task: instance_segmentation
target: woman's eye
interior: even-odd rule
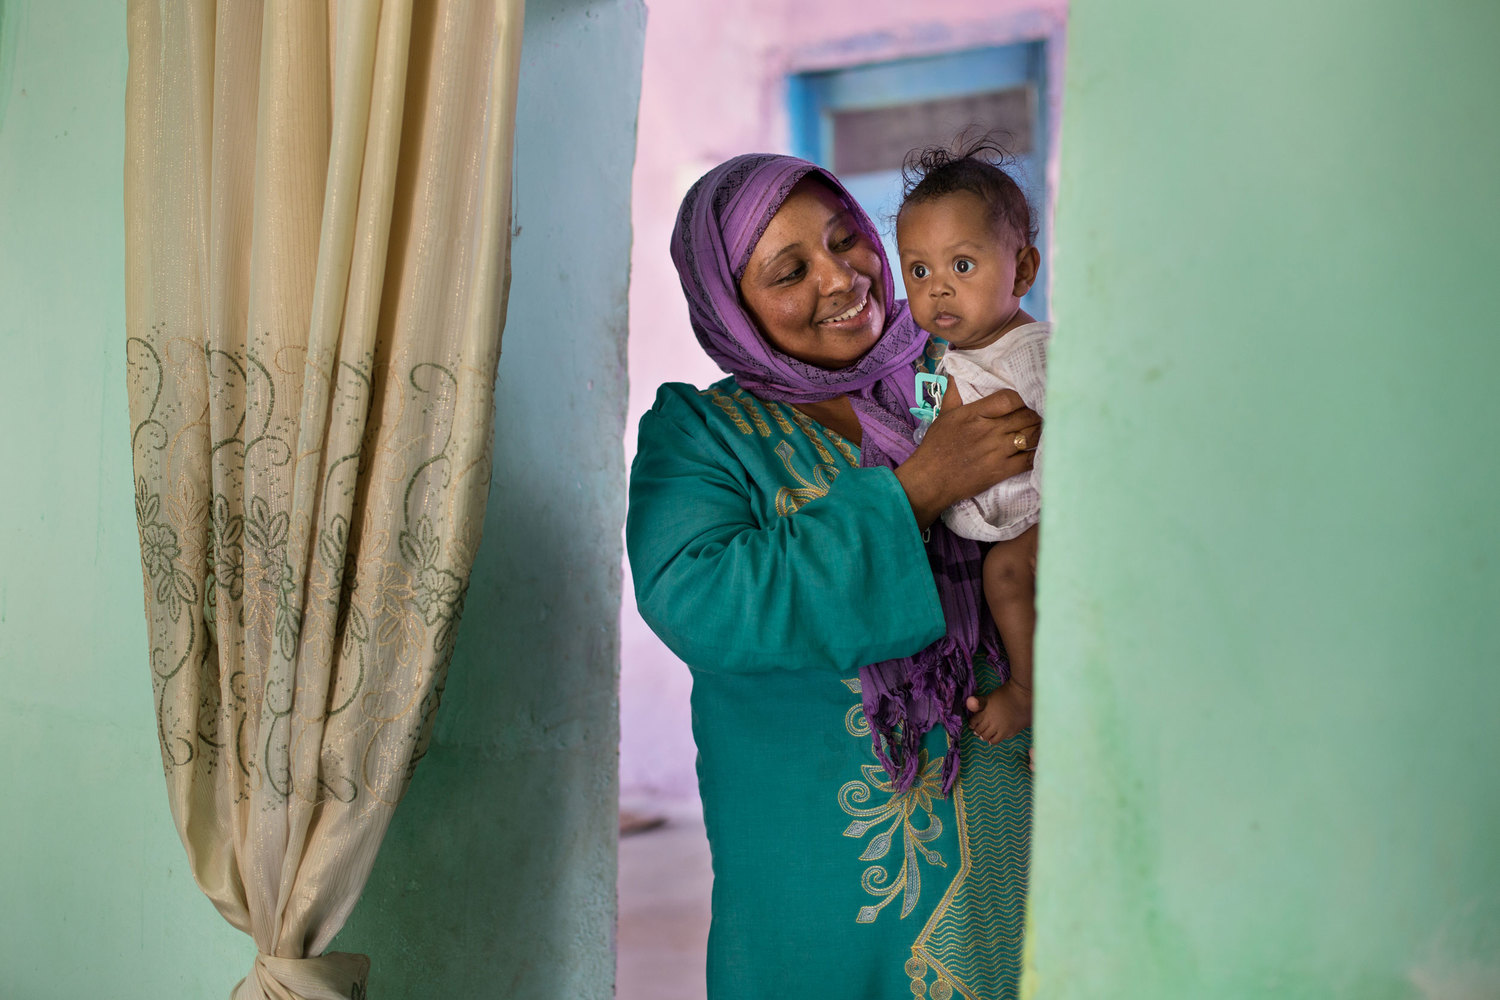
[[[853,232],[839,238],[834,239],[832,246],[836,251],[844,251],[853,247],[858,242],[858,234]]]
[[[974,262],[965,258],[961,258],[955,261],[955,269],[958,273],[963,274],[971,272],[975,266]]]
[[[774,280],[776,284],[784,284],[792,282],[800,278],[804,270],[802,266],[798,266]]]
[[[929,272],[927,266],[920,264],[915,264],[910,268],[911,275],[918,280],[923,280],[928,276]]]

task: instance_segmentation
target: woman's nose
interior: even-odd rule
[[[821,286],[824,294],[837,294],[848,290],[854,283],[856,271],[849,261],[840,256],[829,256],[821,270]]]

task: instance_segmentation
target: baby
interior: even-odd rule
[[[989,158],[1005,155],[993,142],[980,139],[955,153],[941,148],[923,150],[908,161],[903,202],[897,216],[897,242],[911,312],[919,327],[949,344],[937,370],[951,380],[945,399],[949,406],[1011,388],[1034,410],[1042,414],[1046,350],[1052,324],[1035,321],[1019,303],[1036,279],[1040,260],[1031,208],[1017,183]],[[1039,511],[1036,471],[1013,477],[944,511],[943,519],[950,529],[967,538],[994,543],[984,558],[983,577],[985,596],[1010,661],[1010,679],[998,689],[969,699],[970,725],[977,735],[993,744],[1031,725],[1032,699],[1035,565]]]

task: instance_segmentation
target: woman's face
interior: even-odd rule
[[[739,286],[745,306],[768,341],[787,356],[827,369],[841,369],[852,365],[881,338],[885,322],[882,262],[877,248],[855,223],[855,217],[828,186],[809,176],[797,184],[773,218],[753,251]]]

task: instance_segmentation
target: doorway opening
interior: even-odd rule
[[[857,39],[836,4],[777,15],[751,0],[727,0],[715,6],[711,26],[694,0],[654,0],[647,28],[632,205],[633,226],[626,457],[634,455],[636,427],[662,383],[676,381],[704,387],[724,377],[694,341],[678,278],[666,251],[680,201],[693,181],[732,154],[759,150],[786,151],[832,168],[884,231],[890,229],[900,190],[900,160],[911,147],[949,143],[965,125],[1010,132],[1021,180],[1041,222],[1040,246],[1046,261],[1055,177],[1057,94],[1067,0],[958,0],[915,24],[908,5],[881,0],[862,5]],[[688,670],[649,630],[636,609],[627,565],[621,614],[621,817],[617,996],[623,1000],[702,1000],[712,872],[697,791]],[[1045,276],[1022,305],[1039,320],[1048,316]],[[887,233],[887,249],[894,260],[894,239]]]

